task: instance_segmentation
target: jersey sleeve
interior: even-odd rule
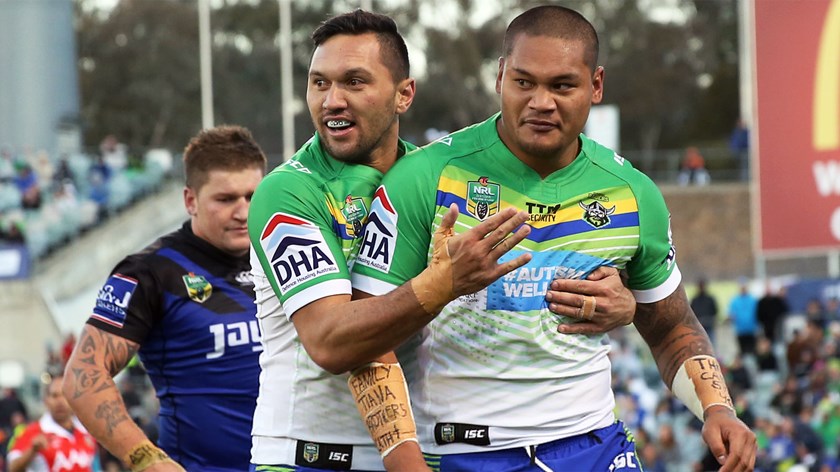
[[[91,314],[87,323],[97,328],[140,344],[144,342],[151,330],[163,315],[162,299],[163,295],[161,286],[151,267],[142,257],[128,257],[119,263],[99,291]]]
[[[640,248],[627,266],[629,276],[628,285],[635,295],[637,302],[644,303],[651,303],[664,299],[676,290],[681,280],[681,276],[675,260],[676,251],[672,242],[670,222],[670,214],[661,193],[652,181],[646,178],[635,189],[639,206]]]
[[[371,211],[353,268],[353,288],[374,295],[383,295],[420,273],[427,265],[436,206],[436,179],[425,149],[420,149],[405,156],[386,174],[371,203]]]
[[[9,463],[21,456],[31,447],[33,439],[39,434],[40,430],[37,426],[37,422],[35,422],[30,424],[18,435],[12,437],[9,442],[8,447],[7,460]]]
[[[287,316],[291,317],[296,310],[315,300],[330,295],[351,293],[348,268],[324,191],[291,168],[287,168],[268,175],[259,186],[252,199],[249,211],[248,224],[251,243],[261,269],[281,303]]]

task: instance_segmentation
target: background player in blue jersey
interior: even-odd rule
[[[117,265],[99,293],[93,311],[67,365],[63,391],[75,413],[95,438],[133,471],[179,471],[240,472],[248,469],[251,422],[258,389],[260,334],[255,317],[254,293],[248,258],[249,241],[246,224],[250,200],[265,171],[266,157],[247,129],[236,126],[221,126],[199,132],[187,145],[183,157],[185,173],[184,204],[191,218],[178,230],[164,236],[140,252],[128,256]],[[160,399],[159,447],[151,443],[129,415],[113,379],[127,364],[138,352]]]
[[[541,289],[553,277],[579,279],[601,265],[624,268],[637,302],[635,325],[651,349],[665,384],[704,422],[703,437],[725,472],[752,470],[756,451],[755,435],[737,418],[709,338],[688,305],[675,259],[667,209],[657,186],[620,156],[581,134],[592,104],[602,101],[605,69],[598,66],[598,38],[593,26],[579,13],[557,5],[530,9],[513,20],[506,33],[495,87],[501,98],[501,113],[405,156],[387,173],[374,199],[369,222],[353,270],[353,289],[381,297],[425,268],[435,226],[452,204],[462,209],[455,232],[462,232],[505,208],[553,209],[531,217],[532,231],[508,257],[531,253],[532,262],[477,293],[451,301],[421,333],[416,343],[398,350],[408,380],[419,441],[430,465],[439,471],[609,471],[639,469],[632,438],[615,418],[607,340],[600,336],[555,336],[557,326],[574,322],[546,311]],[[578,297],[582,315],[592,318],[597,304],[589,296]],[[384,241],[391,246],[389,255],[374,249]]]

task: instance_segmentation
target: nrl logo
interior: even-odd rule
[[[347,232],[352,237],[361,237],[362,231],[363,223],[367,217],[368,213],[363,200],[361,197],[353,197],[350,195],[345,196],[345,203],[341,211],[345,219]]]
[[[183,279],[189,298],[198,303],[202,303],[209,299],[212,294],[212,286],[203,275],[196,275],[191,272],[183,277]]]
[[[318,460],[319,454],[319,445],[311,443],[304,444],[303,457],[307,462],[312,463]]]
[[[476,181],[468,181],[467,194],[467,211],[481,221],[495,214],[499,211],[500,203],[500,184],[490,183],[488,177],[481,177]]]
[[[451,424],[446,424],[441,427],[441,438],[442,442],[450,443],[455,441],[455,426]]]
[[[595,228],[599,228],[608,225],[610,222],[610,217],[615,211],[615,206],[608,209],[602,205],[598,200],[585,205],[582,201],[579,201],[579,206],[584,209],[583,221],[585,221]]]

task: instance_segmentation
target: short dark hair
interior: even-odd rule
[[[368,33],[376,34],[379,43],[382,62],[389,70],[395,82],[408,78],[410,73],[410,68],[408,52],[404,39],[399,32],[396,24],[393,19],[385,15],[357,9],[357,10],[335,16],[324,21],[316,28],[311,37],[316,48],[334,36],[339,35],[360,35]]]
[[[190,140],[184,151],[183,158],[186,186],[198,191],[209,179],[208,175],[211,170],[219,170],[233,171],[251,168],[258,168],[265,174],[267,162],[266,156],[247,128],[234,125],[221,125],[216,127],[202,130]]]
[[[519,35],[524,34],[531,36],[547,36],[562,39],[580,41],[584,42],[586,48],[585,59],[593,73],[597,66],[599,51],[599,41],[597,33],[592,24],[577,11],[559,5],[545,5],[530,9],[519,15],[511,22],[506,31],[503,45],[504,57],[508,57],[512,52],[516,40]]]

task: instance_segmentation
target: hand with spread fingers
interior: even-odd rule
[[[568,324],[564,323],[558,326],[558,332],[565,334],[594,334],[607,332],[615,328],[632,323],[636,309],[635,299],[630,290],[625,287],[617,268],[602,266],[593,271],[586,279],[555,279],[546,294],[549,310],[554,313],[578,319],[580,322]]]
[[[506,262],[498,263],[499,258],[513,248],[530,234],[531,226],[522,224],[528,219],[528,212],[517,211],[513,208],[506,208],[468,231],[447,238],[447,252],[451,255],[452,267],[453,293],[458,296],[475,292],[485,287],[505,274],[528,263],[533,256],[529,253],[521,254]],[[453,235],[452,229],[458,214],[458,207],[453,204],[444,216],[440,229]]]

